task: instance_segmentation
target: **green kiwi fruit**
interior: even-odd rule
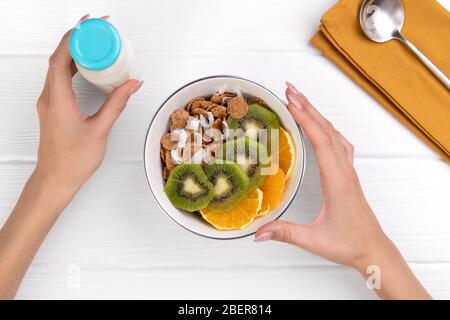
[[[177,208],[191,212],[197,211],[207,207],[214,195],[214,188],[200,165],[196,164],[183,164],[175,167],[171,172],[165,186],[164,190],[173,205]]]
[[[216,163],[229,162],[237,163],[244,172],[249,177],[249,193],[255,190],[264,183],[265,175],[261,175],[261,168],[270,166],[270,160],[268,156],[266,147],[262,144],[245,136],[228,141],[219,147],[216,154]]]
[[[230,129],[242,129],[246,135],[255,140],[259,140],[259,142],[267,146],[268,151],[270,154],[271,129],[279,129],[280,125],[278,117],[275,113],[271,111],[267,108],[255,103],[248,105],[248,112],[244,117],[237,119],[230,116],[227,119],[227,124]],[[267,136],[260,139],[259,134],[259,129],[263,129],[267,130]]]
[[[241,203],[246,197],[248,193],[249,183],[249,179],[240,167],[240,166],[234,163],[225,163],[215,163],[207,165],[204,169],[206,175],[214,187],[214,196],[207,208],[209,210],[213,212],[226,212],[231,210]]]

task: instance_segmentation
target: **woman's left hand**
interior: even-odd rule
[[[76,98],[72,88],[72,78],[77,71],[68,49],[69,31],[65,35],[55,51],[50,58],[47,76],[43,90],[37,102],[37,110],[39,115],[40,129],[40,139],[36,174],[52,180],[52,182],[67,189],[72,192],[76,192],[101,164],[106,150],[107,138],[111,128],[125,107],[131,95],[141,87],[143,81],[130,80],[113,91],[97,113],[92,116],[85,115],[81,112]]]

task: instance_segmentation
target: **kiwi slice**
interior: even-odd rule
[[[280,125],[278,117],[275,113],[257,103],[252,103],[254,104],[249,104],[247,113],[244,117],[237,119],[230,116],[227,119],[227,124],[230,129],[242,129],[245,133],[248,136],[254,140],[258,140],[262,143],[266,145],[269,152],[270,153],[271,134],[270,130],[275,129],[279,129]],[[259,129],[263,129],[267,130],[267,135],[263,139],[259,139]]]
[[[227,142],[219,147],[216,154],[216,163],[233,162],[239,165],[249,179],[249,193],[255,190],[264,183],[265,175],[261,175],[261,168],[270,166],[270,161],[268,156],[266,147],[262,144],[245,136]]]
[[[207,208],[209,210],[213,212],[226,212],[231,210],[241,203],[247,196],[249,185],[249,179],[240,167],[240,166],[234,163],[214,163],[206,166],[204,169],[206,175],[214,187],[214,196]]]
[[[164,190],[173,205],[177,208],[191,212],[197,211],[207,207],[214,195],[213,186],[205,174],[200,165],[196,164],[183,164],[176,167],[171,171]]]

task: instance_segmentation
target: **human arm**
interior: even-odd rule
[[[96,114],[88,116],[81,112],[72,87],[72,78],[77,71],[68,49],[70,31],[65,34],[57,48],[50,58],[48,71],[43,90],[36,104],[39,117],[40,131],[40,138],[37,164],[35,169],[25,186],[15,207],[0,231],[0,299],[9,299],[13,298],[34,256],[53,225],[61,213],[85,182],[92,176],[103,160],[106,150],[108,134],[111,128],[125,107],[131,95],[141,87],[142,81],[130,80],[114,90]]]
[[[255,241],[276,240],[292,244],[337,263],[353,267],[360,272],[363,277],[369,277],[368,268],[374,265],[380,272],[381,287],[373,289],[382,299],[430,299],[431,297],[417,279],[396,247],[383,231],[365,197],[356,172],[353,165],[354,154],[353,147],[340,132],[313,107],[306,97],[297,90],[293,85],[288,83],[286,93],[289,103],[289,110],[297,122],[304,130],[312,145],[319,165],[321,185],[323,196],[323,205],[315,220],[308,224],[296,224],[285,221],[275,221],[265,225],[256,232]]]

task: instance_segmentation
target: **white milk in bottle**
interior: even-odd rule
[[[112,24],[104,19],[92,18],[79,23],[74,29],[71,34],[69,42],[69,49],[72,57],[80,73],[84,78],[104,91],[108,93],[128,80],[132,78],[132,69],[135,69],[134,62],[135,56],[132,48],[124,38]]]

